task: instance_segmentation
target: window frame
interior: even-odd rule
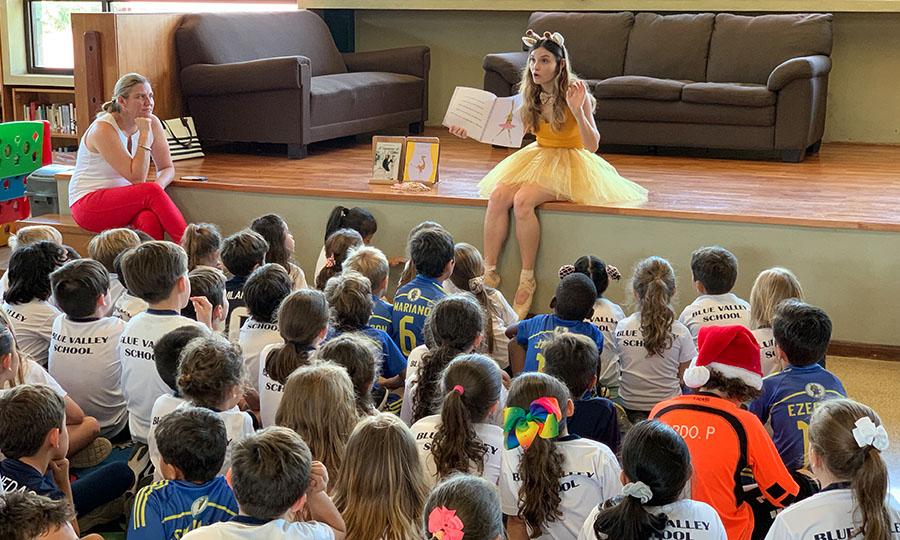
[[[46,0],[24,0],[24,20],[26,44],[26,72],[29,74],[74,76],[74,68],[53,68],[38,66],[34,64],[35,46],[33,27],[33,20],[32,4]],[[87,0],[90,1],[98,1],[101,5],[101,12],[109,12],[111,9],[110,0]],[[48,0],[57,2],[80,1],[86,1],[84,0]]]

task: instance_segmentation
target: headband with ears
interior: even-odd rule
[[[543,39],[552,41],[561,47],[564,47],[564,37],[558,32],[552,32],[547,31],[542,35],[537,34],[534,30],[528,29],[525,35],[521,38],[524,44],[529,47],[533,47],[537,42]]]

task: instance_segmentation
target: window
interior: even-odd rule
[[[170,0],[147,1],[143,0],[121,1],[97,0],[93,1],[75,0],[26,0],[26,18],[25,22],[28,47],[28,72],[46,74],[72,74],[74,66],[73,40],[71,29],[71,14],[76,13],[103,12],[129,13],[196,12],[252,11],[298,10],[296,0],[263,0],[239,2],[218,1],[178,2]]]
[[[71,73],[74,66],[73,43],[71,28],[71,14],[78,12],[104,12],[105,2],[99,1],[37,0],[27,1],[26,34],[29,43],[28,70],[32,73],[55,73],[60,74]]]

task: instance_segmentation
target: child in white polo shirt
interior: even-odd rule
[[[56,304],[64,313],[53,321],[48,367],[51,374],[88,415],[95,417],[99,422],[101,436],[114,438],[128,426],[128,414],[121,386],[121,365],[116,348],[125,323],[118,318],[102,316],[108,311],[110,279],[108,272],[99,261],[88,259],[80,259],[69,262],[51,274],[51,283]]]
[[[700,248],[693,252],[691,259],[692,276],[694,288],[701,294],[691,304],[684,308],[679,318],[681,323],[688,327],[696,344],[700,328],[710,326],[740,325],[750,329],[751,323],[749,303],[732,293],[738,274],[738,260],[728,249],[718,246]]]
[[[149,308],[147,302],[133,295],[129,289],[124,276],[121,270],[121,261],[127,250],[114,258],[114,266],[119,282],[123,286],[124,291],[114,303],[112,315],[127,322],[133,317]]]
[[[151,415],[153,404],[159,396],[172,393],[172,389],[162,381],[156,370],[153,354],[154,343],[168,332],[181,326],[202,324],[180,315],[180,311],[190,301],[194,302],[198,317],[201,322],[211,329],[212,305],[203,297],[191,297],[190,284],[187,273],[187,257],[183,249],[174,243],[162,241],[151,241],[126,252],[122,260],[122,271],[129,288],[134,295],[148,302],[149,309],[133,317],[126,325],[119,341],[118,350],[122,365],[122,385],[129,413],[129,425],[132,438],[137,442],[146,444],[151,422]]]
[[[104,231],[92,238],[88,246],[89,257],[101,263],[109,274],[110,287],[107,309],[103,316],[112,315],[117,301],[126,290],[120,281],[114,263],[117,256],[127,250],[137,246],[141,243],[139,236],[133,230],[125,228],[118,228]]]
[[[292,291],[292,284],[290,276],[282,266],[270,262],[254,270],[244,285],[244,300],[250,316],[241,327],[238,340],[253,390],[259,391],[259,378],[255,375],[259,374],[260,354],[266,346],[284,343],[276,322],[278,309],[281,303]]]
[[[20,351],[43,366],[47,365],[49,344],[53,321],[61,312],[49,302],[51,294],[50,274],[67,261],[67,250],[52,242],[43,241],[14,250],[10,258],[9,277],[9,287],[4,294],[3,310],[10,321]]]

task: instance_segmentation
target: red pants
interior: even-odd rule
[[[158,183],[147,182],[128,186],[98,190],[90,193],[77,201],[71,208],[72,217],[80,227],[95,232],[101,232],[108,229],[128,226],[145,232],[155,239],[162,240],[167,232],[174,242],[179,243],[186,227],[186,222],[176,206]]]

